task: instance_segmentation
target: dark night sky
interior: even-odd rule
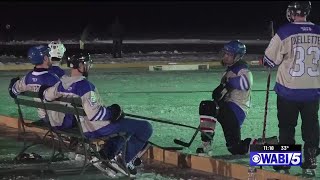
[[[121,21],[125,26],[126,32],[135,33],[145,33],[160,32],[158,33],[174,32],[183,34],[200,32],[215,33],[221,32],[232,33],[236,32],[241,33],[263,33],[268,26],[269,21],[274,20],[276,29],[280,25],[286,22],[285,11],[289,1],[253,2],[249,1],[234,2],[236,1],[212,2],[207,1],[201,2],[182,1],[176,2],[141,2],[137,1],[129,2],[122,1],[118,2],[89,1],[70,2],[56,2],[52,1],[27,3],[18,1],[16,2],[0,3],[1,28],[3,28],[3,24],[8,23],[13,25],[17,33],[25,33],[30,35],[48,33],[70,33],[81,32],[84,27],[90,22],[95,32],[104,32],[112,22],[115,16],[119,16]],[[315,23],[319,23],[320,17],[320,2],[312,2],[312,11],[309,19]],[[53,27],[49,29],[51,24]]]

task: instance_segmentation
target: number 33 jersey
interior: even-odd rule
[[[280,27],[275,35],[271,40],[265,52],[264,61],[271,65],[278,66],[276,82],[274,89],[277,94],[289,100],[304,102],[305,101],[311,101],[318,100],[320,96],[320,27],[310,22],[295,22],[284,25]]]

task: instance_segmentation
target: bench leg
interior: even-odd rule
[[[81,142],[78,142],[81,144],[83,153],[85,157],[84,156],[84,160],[83,165],[81,169],[81,173],[80,174],[82,175],[90,165],[90,163],[87,163],[89,159],[88,154],[89,149],[86,147],[86,144],[84,139],[81,139]]]
[[[128,141],[130,137],[126,136],[121,136],[119,137],[123,138],[124,142],[124,146],[121,154],[122,158],[121,156],[122,162],[120,162],[124,165],[121,165],[128,175],[129,176],[130,176],[130,172],[126,166],[126,161],[125,161],[127,150]]]
[[[58,147],[56,148],[58,151],[58,153],[54,155],[53,159],[55,160],[59,158],[59,155],[61,159],[65,158],[65,154],[64,154],[62,149],[64,148],[68,149],[67,145],[65,144],[63,139],[61,135],[62,134],[56,133],[55,134],[57,135]]]
[[[20,156],[24,153],[30,148],[36,145],[44,144],[44,143],[49,136],[50,136],[51,147],[52,149],[51,155],[47,163],[48,164],[50,165],[53,161],[55,161],[58,156],[62,154],[63,156],[63,154],[60,147],[61,147],[60,142],[58,142],[59,144],[58,151],[60,152],[56,153],[58,148],[55,146],[55,142],[54,133],[51,131],[47,131],[45,135],[41,138],[39,136],[35,136],[39,138],[34,142],[28,145],[27,146],[27,141],[25,135],[23,139],[24,141],[24,146],[23,148],[14,159],[15,162],[17,162]],[[27,134],[27,132],[23,132],[26,134]]]
[[[56,150],[55,142],[54,135],[52,131],[50,131],[51,136],[52,150],[51,156],[49,162],[49,164],[53,163],[51,162],[55,160],[55,156]]]
[[[85,151],[83,152],[85,157],[84,163],[83,165],[81,174],[83,174],[86,170],[88,168],[91,166],[95,166],[92,164],[96,163],[103,162],[109,163],[108,160],[103,160],[99,153],[97,148],[96,148],[92,146],[96,146],[95,144],[88,142],[90,143],[86,143],[82,142],[82,146],[86,148],[82,149]],[[95,157],[99,160],[95,161],[91,161],[93,157]]]
[[[35,141],[35,142],[31,143],[32,144],[27,145],[26,134],[28,134],[28,132],[26,132],[24,126],[23,127],[23,132],[21,133],[20,134],[21,137],[23,134],[23,147],[22,149],[14,159],[15,162],[17,162],[19,157],[28,149],[36,145],[43,144],[43,141],[46,136],[48,135],[49,131],[43,136],[43,138],[40,138],[37,134],[33,133],[31,134],[35,134],[38,139],[36,140]],[[36,142],[36,141],[38,141],[40,142]]]

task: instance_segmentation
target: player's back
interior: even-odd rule
[[[54,65],[53,65],[48,69],[49,73],[51,73],[57,75],[59,78],[63,78],[61,77],[65,75],[65,72],[61,67]]]
[[[42,85],[52,86],[59,81],[58,80],[53,74],[52,74],[47,71],[42,71],[38,72],[36,71],[32,71],[26,75],[25,81],[27,86],[32,87],[40,87]],[[34,92],[38,92],[38,89],[33,89]]]
[[[16,94],[21,92],[28,91],[38,92],[41,85],[53,86],[55,84],[59,81],[59,78],[55,75],[48,72],[47,69],[38,69],[36,68],[32,71],[31,71],[25,75],[22,79],[14,84],[13,88],[13,92]]]
[[[58,82],[59,80],[59,78],[55,75],[48,72],[47,69],[37,68],[34,69],[34,70],[26,74],[21,80],[16,82],[13,87],[12,90],[15,94],[17,94],[21,92],[28,91],[38,92],[40,87],[40,86],[44,85],[48,86],[52,86]],[[42,109],[38,109],[38,112],[39,118],[44,118],[46,113]],[[38,97],[34,100],[39,101]]]
[[[297,94],[306,93],[305,98],[300,95],[301,99],[307,98],[314,99],[314,97],[318,96],[320,85],[320,70],[319,66],[320,52],[320,27],[310,22],[296,22],[294,23],[290,23],[283,26],[278,30],[277,34],[281,41],[282,45],[280,46],[274,45],[281,48],[277,50],[275,48],[274,51],[278,51],[279,53],[276,58],[276,61],[280,59],[282,62],[275,63],[280,65],[279,66],[277,77],[277,82],[275,90],[286,96],[290,96],[294,97]]]
[[[81,124],[84,132],[86,136],[90,137],[94,137],[99,135],[99,129],[100,129],[106,126],[111,122],[104,118],[110,113],[107,108],[103,106],[103,103],[95,86],[90,82],[82,76],[64,76],[60,81],[60,83],[57,83],[53,89],[47,91],[45,95],[46,99],[55,99],[56,96],[67,96],[80,97],[82,101],[82,104],[87,116],[81,117]],[[70,114],[66,114],[64,119],[65,123],[69,123],[74,120],[74,116]]]

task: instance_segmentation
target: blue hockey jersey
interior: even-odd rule
[[[49,73],[55,74],[60,78],[65,75],[65,71],[58,66],[57,65],[53,65],[48,69]]]
[[[18,94],[25,91],[29,91],[38,92],[41,85],[53,86],[54,85],[59,81],[59,78],[54,74],[48,73],[48,69],[40,68],[34,68],[34,70],[28,73],[14,84],[12,88],[12,92],[17,95]],[[38,113],[40,119],[45,117],[45,113],[43,109],[38,109]],[[40,101],[41,100],[37,98],[37,100],[39,100]]]
[[[109,108],[103,105],[102,101],[95,86],[84,77],[82,76],[73,76],[69,77],[65,75],[61,80],[61,81],[52,87],[47,89],[44,93],[44,97],[46,101],[51,101],[62,96],[67,96],[80,97],[82,101],[82,105],[87,116],[85,117],[81,117],[82,120],[81,123],[83,130],[86,136],[93,137],[99,136],[99,130],[111,123],[110,122],[111,112]],[[58,125],[63,123],[67,124],[71,124],[75,117],[66,114],[66,116]]]
[[[289,100],[301,102],[318,100],[320,96],[320,27],[310,22],[294,22],[282,26],[271,40],[265,52],[264,61],[268,63],[272,67],[279,66],[277,72],[276,83],[274,89],[277,94],[282,97]]]

